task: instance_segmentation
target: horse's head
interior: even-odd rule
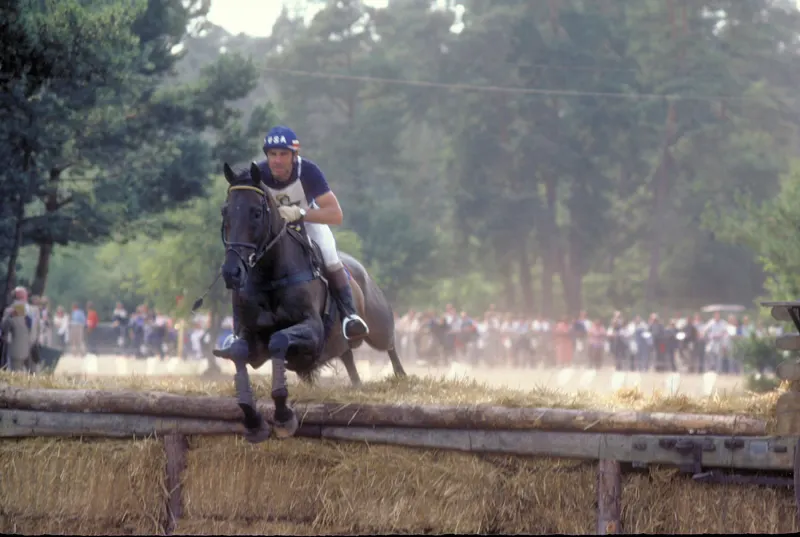
[[[274,244],[277,233],[282,222],[274,201],[262,182],[260,168],[253,162],[249,170],[245,170],[236,175],[226,162],[224,168],[224,175],[229,184],[227,197],[222,209],[222,236],[226,251],[222,271],[222,276],[228,289],[242,289],[246,284],[249,270],[254,267]]]

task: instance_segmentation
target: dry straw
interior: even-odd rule
[[[192,438],[183,480],[184,519],[177,524],[176,534],[283,534],[287,535],[429,533],[593,533],[596,519],[596,465],[584,462],[472,455],[459,453],[297,439],[252,446],[237,438]],[[150,534],[164,531],[164,448],[157,440],[95,441],[34,439],[1,443],[0,530],[19,533]],[[673,470],[653,468],[643,473],[625,476],[622,499],[624,532],[631,533],[795,532],[794,498],[788,490],[745,486],[696,484]],[[472,382],[452,382],[414,378],[365,384],[362,388],[291,386],[294,400],[308,402],[490,403],[513,406],[654,410],[676,412],[735,413],[772,418],[778,393],[701,399],[656,394],[650,398],[630,389],[604,398],[585,393],[572,395],[539,389],[525,393],[508,390],[491,390]],[[143,389],[192,394],[232,395],[232,382],[213,383],[190,379],[93,379],[21,376],[3,373],[0,381],[20,386],[63,388]],[[269,378],[256,381],[258,397],[269,397]]]

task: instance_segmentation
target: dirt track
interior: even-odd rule
[[[617,372],[610,367],[597,370],[579,367],[562,369],[538,368],[523,369],[503,367],[474,367],[468,364],[454,363],[447,367],[433,367],[416,360],[403,360],[408,374],[427,377],[472,380],[494,387],[527,390],[542,387],[565,392],[588,391],[603,393],[613,392],[622,388],[638,388],[645,393],[660,391],[666,393],[681,393],[693,396],[707,396],[716,393],[729,393],[742,390],[744,385],[743,377],[730,375],[647,372],[643,373]],[[203,374],[207,366],[206,361],[184,360],[172,358],[162,362],[156,358],[137,360],[112,356],[96,356],[90,355],[83,359],[64,355],[55,374],[84,374],[90,376],[125,376],[132,375],[185,377]],[[356,364],[363,381],[379,380],[393,373],[387,360],[383,358],[357,359]],[[324,371],[322,376],[329,382],[348,382],[342,365],[336,361],[334,368]],[[233,365],[222,361],[221,366],[225,374],[233,375]],[[269,367],[263,367],[253,374],[269,374]]]

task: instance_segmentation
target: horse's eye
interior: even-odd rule
[[[255,219],[260,219],[262,216],[262,210],[259,209],[254,211],[253,215]]]

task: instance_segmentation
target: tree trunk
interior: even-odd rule
[[[502,256],[498,256],[498,272],[500,276],[504,292],[506,311],[516,311],[517,303],[517,294],[514,285],[512,271],[505,260],[508,256],[504,255]]]
[[[519,295],[523,298],[522,314],[531,315],[535,313],[535,302],[532,284],[531,271],[532,261],[528,249],[527,239],[523,238],[519,243],[517,251],[518,257],[519,285],[520,291]]]
[[[22,241],[22,226],[24,215],[24,197],[20,196],[16,213],[16,219],[14,235],[14,240],[11,252],[8,261],[5,283],[2,296],[0,296],[0,314],[5,311],[11,293],[14,287],[16,278],[16,265]]]
[[[671,157],[670,147],[675,141],[675,109],[674,102],[670,101],[668,109],[664,135],[658,164],[653,175],[653,212],[648,281],[645,295],[646,303],[651,305],[655,303],[659,292],[659,273],[663,240],[663,230],[667,206],[667,198],[669,187],[669,173]]]
[[[51,239],[39,244],[39,253],[31,294],[40,296],[44,294],[49,270],[49,265],[54,248],[54,241]],[[58,184],[62,172],[67,168],[59,167],[55,167],[50,170],[49,181],[49,188],[44,201],[45,209],[48,214],[52,214],[57,212],[61,206],[58,199]]]
[[[42,296],[45,291],[47,279],[49,271],[49,264],[54,248],[54,243],[50,240],[39,245],[39,253],[33,282],[31,288],[31,294]]]
[[[580,239],[579,231],[574,224],[570,227],[569,236],[569,254],[568,259],[564,259],[562,266],[562,283],[564,287],[564,294],[568,312],[571,315],[576,316],[582,311],[582,297],[583,257],[584,253]]]
[[[551,318],[553,314],[553,276],[557,269],[557,248],[556,199],[556,180],[548,177],[545,182],[546,209],[542,227],[541,240],[543,247],[542,263],[543,267],[541,278],[541,305],[539,309],[540,314],[546,318]]]

